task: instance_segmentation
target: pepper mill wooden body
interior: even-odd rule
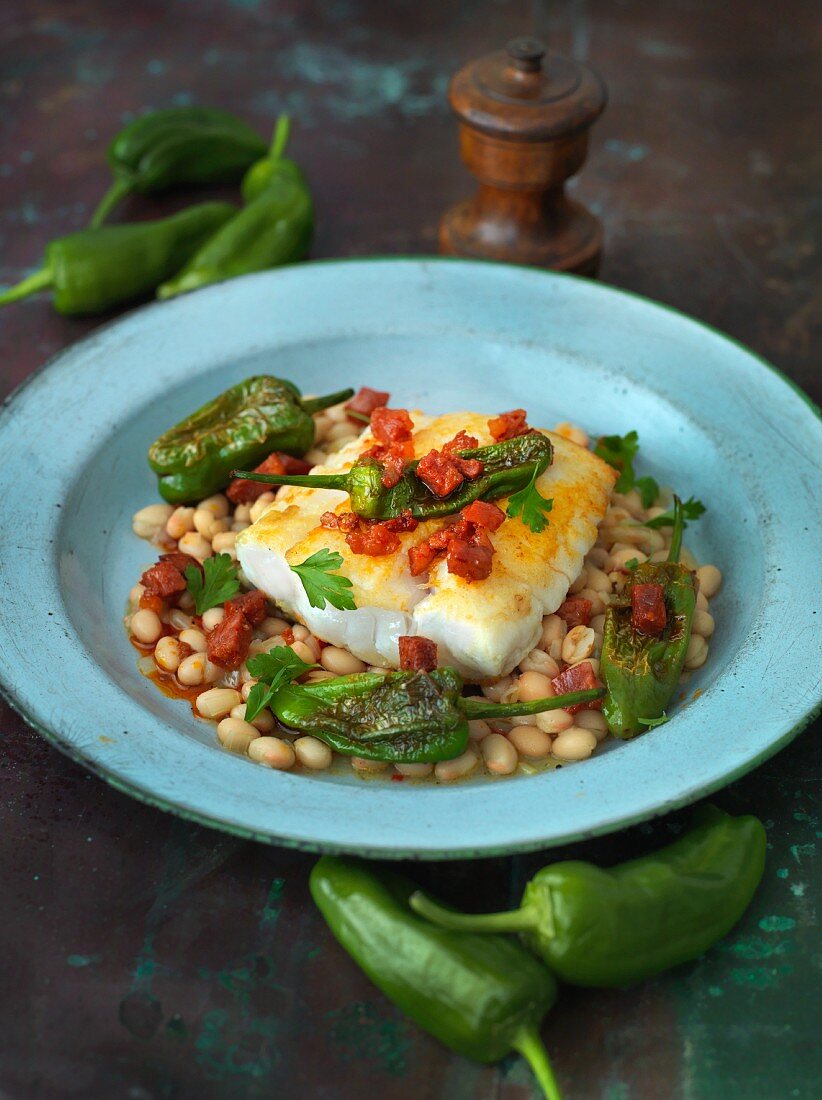
[[[589,129],[605,108],[608,93],[601,79],[588,67],[549,52],[536,39],[514,39],[505,51],[485,56],[461,69],[450,82],[449,100],[460,121],[459,137],[462,160],[480,183],[475,195],[448,210],[440,221],[439,240],[441,253],[538,266],[595,276],[602,250],[602,226],[585,207],[565,196],[565,181],[578,172],[587,157]]]

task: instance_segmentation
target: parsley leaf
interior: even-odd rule
[[[697,520],[706,510],[702,502],[691,497],[687,501],[683,503],[683,516],[685,520]],[[652,519],[645,522],[644,526],[654,529],[673,525],[675,519],[673,507],[666,512]],[[683,523],[683,529],[688,524]]]
[[[313,554],[302,563],[291,568],[300,578],[311,606],[320,609],[325,609],[327,602],[337,609],[352,610],[356,608],[353,596],[349,590],[352,586],[351,580],[344,576],[333,575],[333,571],[339,569],[343,563],[343,556],[338,552],[331,552],[326,547]]]
[[[616,435],[600,437],[593,452],[618,471],[620,475],[615,486],[615,491],[624,494],[635,488],[640,494],[643,507],[649,508],[659,495],[659,486],[655,479],[648,476],[637,479],[632,463],[639,450],[639,434],[634,430],[623,436]]]
[[[530,480],[524,488],[510,496],[506,512],[507,516],[513,518],[519,516],[524,524],[533,532],[540,533],[548,523],[546,516],[553,506],[553,500],[543,497],[539,492],[536,486],[537,477],[544,471],[537,465]]]
[[[320,667],[315,664],[304,662],[289,646],[279,646],[266,653],[261,653],[249,658],[246,663],[249,673],[260,681],[252,687],[246,703],[245,720],[251,722],[269,704],[280,689],[313,668]]]
[[[638,558],[632,556],[625,564],[625,568],[630,572],[632,572],[636,570],[639,564]]]
[[[222,604],[236,595],[240,588],[236,565],[228,554],[222,553],[205,559],[202,564],[203,568],[202,572],[193,564],[187,566],[185,572],[187,587],[194,599],[196,614],[201,616],[205,611]]]

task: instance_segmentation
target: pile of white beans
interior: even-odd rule
[[[268,708],[250,722],[245,719],[246,701],[255,681],[245,665],[228,672],[207,660],[207,635],[223,619],[223,608],[214,608],[197,618],[189,592],[182,595],[179,606],[160,615],[138,605],[144,588],[138,583],[131,591],[125,625],[135,641],[152,650],[153,667],[176,680],[181,689],[202,688],[193,703],[198,716],[217,723],[217,738],[223,747],[273,769],[323,771],[337,763],[366,777],[392,772],[409,779],[451,783],[481,770],[492,776],[509,776],[588,759],[608,734],[601,711],[589,708],[572,715],[561,709],[493,724],[482,720],[471,721],[469,746],[458,758],[433,764],[391,764],[338,755],[314,736],[291,736],[279,728]],[[636,490],[622,496],[614,493],[595,542],[569,592],[592,603],[591,625],[569,628],[555,613],[544,617],[540,642],[511,674],[481,688],[487,699],[506,703],[554,696],[551,680],[568,667],[586,660],[598,671],[606,608],[627,582],[626,562],[666,559],[672,529],[653,530],[640,524],[668,510],[672,496],[664,491],[651,508],[645,509]],[[275,497],[267,491],[252,504],[234,505],[221,493],[187,508],[153,503],[133,516],[133,533],[166,549],[175,547],[200,561],[221,552],[236,560],[235,536],[258,519]],[[306,674],[306,683],[366,670],[368,666],[344,648],[322,644],[304,625],[289,622],[273,613],[255,631],[250,656],[283,645],[282,634],[290,628],[294,637],[289,646],[304,660],[322,666]],[[699,565],[685,548],[681,560],[696,572],[699,590],[683,679],[705,663],[714,625],[708,602],[721,588],[721,573],[714,565]],[[316,444],[305,458],[316,465],[359,434],[340,404],[316,415]],[[589,446],[587,433],[570,424],[559,424],[554,431],[577,444]]]

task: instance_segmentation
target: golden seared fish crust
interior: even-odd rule
[[[406,550],[451,521],[441,519],[422,522],[415,531],[400,534],[401,548],[396,554],[377,557],[353,554],[340,531],[323,528],[319,519],[324,512],[348,510],[348,494],[334,490],[285,487],[261,518],[237,537],[238,558],[250,581],[323,640],[344,647],[369,664],[397,666],[399,636],[420,634],[438,643],[440,664],[454,665],[469,681],[480,682],[508,673],[538,643],[543,616],[558,609],[597,535],[598,526],[606,512],[617,472],[586,449],[545,430],[554,447],[554,462],[537,482],[540,492],[554,501],[547,528],[537,535],[517,519],[507,519],[491,537],[495,550],[491,577],[473,583],[448,572],[444,560],[436,561],[427,576],[411,577]],[[298,576],[289,569],[325,546],[343,555],[342,573],[352,581],[356,611],[311,608]],[[414,451],[416,459],[451,440],[461,429],[478,438],[480,446],[493,442],[485,415],[462,412],[432,418],[414,410]],[[373,445],[369,429],[313,472],[338,472],[348,470],[362,451]]]

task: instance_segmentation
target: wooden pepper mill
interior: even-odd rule
[[[539,39],[516,38],[502,51],[484,56],[461,69],[450,81],[449,100],[460,121],[460,157],[479,182],[477,194],[446,211],[439,228],[440,252],[468,257],[499,260],[591,275],[597,273],[602,247],[602,223],[582,205],[565,197],[564,182],[579,171],[587,156],[589,129],[605,108],[608,93],[602,80],[587,66],[547,51]]]

